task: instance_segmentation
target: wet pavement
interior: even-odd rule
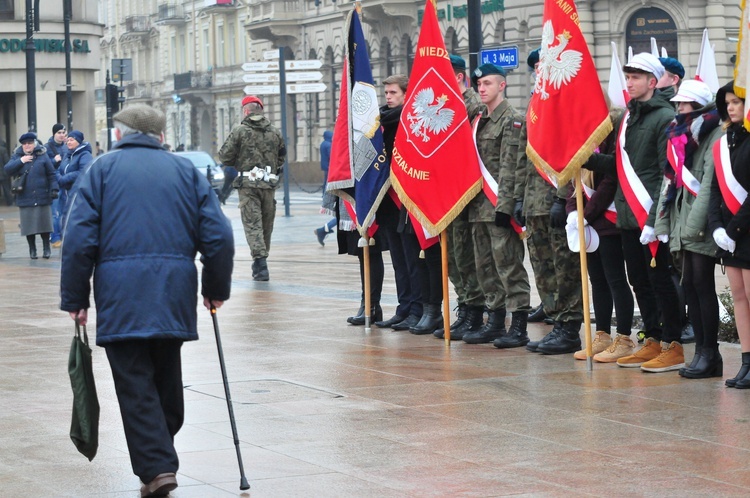
[[[356,258],[338,255],[332,237],[320,248],[311,230],[327,221],[318,211],[319,194],[292,193],[291,217],[285,218],[281,198],[269,263],[271,282],[253,282],[250,255],[242,233],[235,196],[224,209],[234,224],[237,250],[232,298],[217,312],[244,462],[251,489],[242,493],[209,312],[199,309],[199,340],[183,347],[186,420],[175,441],[180,457],[179,486],[170,497],[269,496],[638,496],[750,496],[750,391],[724,388],[723,379],[684,380],[675,372],[654,374],[595,363],[593,373],[570,355],[542,356],[521,350],[498,350],[490,345],[446,344],[430,336],[351,326],[344,320],[359,307],[359,278]],[[29,260],[26,242],[18,235],[18,209],[2,207],[7,247],[0,259],[0,340],[0,497],[139,497],[140,480],[132,474],[111,376],[103,349],[93,347],[93,361],[101,409],[99,453],[91,463],[78,453],[68,437],[72,397],[66,369],[73,328],[70,318],[58,309],[59,249],[50,260]],[[735,375],[740,363],[740,346],[722,344],[725,378]],[[392,270],[387,259],[383,309],[389,317],[396,305]],[[551,327],[530,324],[531,340],[541,338]]]

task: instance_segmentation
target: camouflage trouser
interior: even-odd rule
[[[448,263],[449,277],[456,291],[458,303],[470,306],[484,306],[484,296],[477,280],[477,271],[470,225],[468,221],[468,208],[465,208],[451,223],[448,228]]]
[[[269,253],[276,209],[276,202],[274,198],[275,190],[247,187],[243,187],[238,190],[241,217],[245,234],[253,259],[266,258]]]
[[[537,289],[542,301],[546,314],[558,322],[583,321],[580,268],[580,256],[569,249],[565,229],[551,229],[549,216],[533,216],[526,219],[526,227],[530,234],[527,240],[532,267],[534,272]]]
[[[524,255],[524,244],[512,229],[497,227],[491,222],[471,222],[471,228],[478,281],[484,295],[487,308],[493,310],[504,308],[508,311],[526,311],[530,309],[530,287],[527,273],[523,265]]]

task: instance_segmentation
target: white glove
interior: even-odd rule
[[[656,237],[659,242],[666,243],[668,243],[669,239],[669,235],[665,234],[660,234],[662,235],[657,235]]]
[[[640,242],[642,245],[646,245],[657,240],[653,227],[645,225],[640,236]]]
[[[571,211],[573,212],[569,213],[566,221],[566,225],[571,225],[569,226],[577,227],[578,223],[578,211]],[[588,222],[584,216],[583,220],[583,224],[584,226],[588,225]]]
[[[724,228],[717,228],[713,233],[714,240],[718,246],[722,249],[731,253],[734,253],[736,246],[736,242],[730,238]]]

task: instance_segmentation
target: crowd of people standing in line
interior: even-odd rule
[[[742,369],[725,384],[730,387],[750,388],[750,242],[750,201],[745,200],[750,183],[750,145],[744,125],[744,99],[739,98],[731,81],[714,94],[703,81],[683,79],[686,71],[677,59],[640,53],[622,67],[630,99],[626,109],[609,105],[613,130],[580,170],[585,192],[584,223],[597,234],[598,246],[587,256],[597,328],[592,346],[595,361],[653,372],[677,371],[684,378],[722,377],[723,363],[718,347],[719,307],[713,275],[718,262],[727,269],[742,349]],[[574,187],[560,184],[538,170],[526,156],[526,119],[505,100],[506,76],[503,68],[485,63],[471,75],[477,91],[468,84],[465,60],[452,54],[451,62],[471,120],[474,124],[478,154],[496,185],[497,199],[479,193],[448,228],[449,275],[458,299],[456,319],[451,324],[451,339],[471,344],[491,343],[498,348],[522,348],[544,354],[574,354],[575,359],[586,359],[580,337],[583,315],[578,256],[569,248],[568,235],[578,229]],[[421,251],[405,210],[391,188],[375,215],[379,227],[370,248],[371,309],[365,314],[363,277],[361,308],[346,320],[353,325],[363,325],[367,313],[378,327],[444,338],[439,247]],[[407,75],[392,75],[383,81],[386,104],[380,109],[386,156],[390,156],[408,85]],[[542,303],[536,315],[549,317],[554,328],[539,341],[530,341],[526,329],[531,309],[529,279],[523,264],[525,248],[514,227],[526,226],[529,256]],[[323,211],[337,215],[339,252],[359,256],[361,276],[365,264],[354,223],[334,196],[324,192]],[[381,304],[384,250],[390,250],[395,277],[398,305],[392,317],[384,319]],[[633,198],[625,195],[623,181],[638,182],[648,195],[646,224],[638,221]],[[692,360],[686,363],[683,348],[683,295],[696,346]],[[631,336],[636,300],[643,320],[644,345],[639,348]],[[531,70],[538,70],[540,51],[534,50],[526,60]],[[327,225],[314,230],[321,245],[330,230]],[[631,180],[623,180],[623,167],[632,168]],[[618,318],[612,335],[613,308]],[[512,318],[506,329],[508,311]]]

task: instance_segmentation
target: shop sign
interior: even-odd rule
[[[35,38],[34,41],[36,52],[53,53],[65,53],[65,43],[64,39],[53,39]],[[0,53],[8,53],[25,52],[26,40],[15,38],[0,38]],[[91,51],[88,44],[88,40],[74,39],[71,42],[71,53],[90,53]]]

